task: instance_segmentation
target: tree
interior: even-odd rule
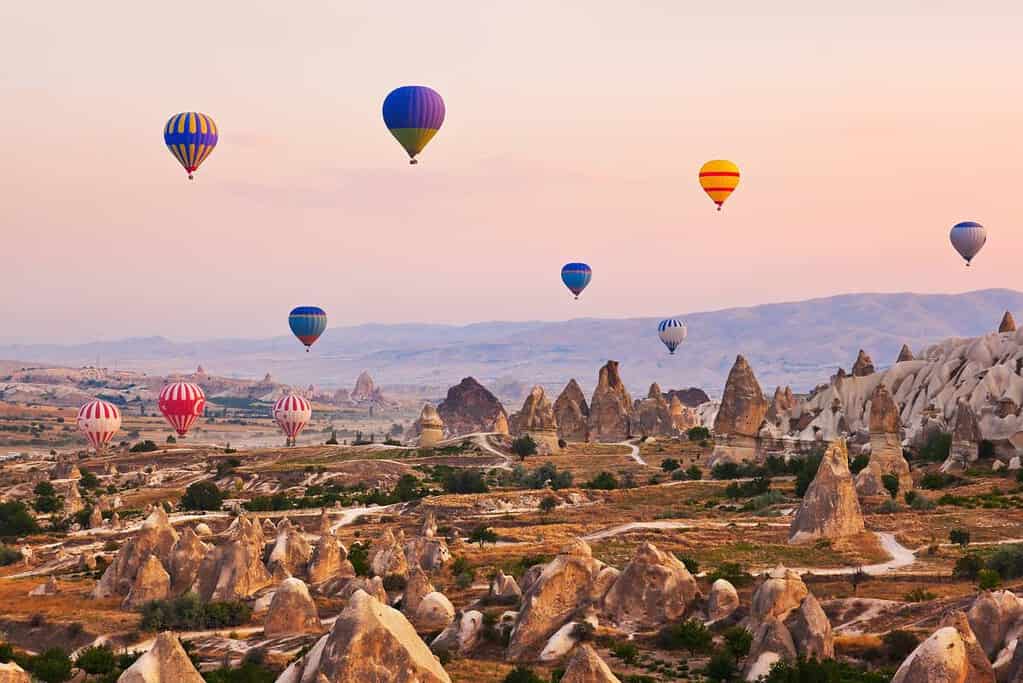
[[[978,587],[982,590],[990,590],[999,586],[1001,582],[1001,578],[997,571],[990,569],[983,569],[978,572],[977,577]]]
[[[212,511],[220,510],[223,503],[223,494],[212,481],[203,481],[190,484],[181,500],[181,505],[183,509],[189,510]]]
[[[672,472],[680,468],[680,464],[678,460],[671,458],[662,460],[660,467],[666,472]]]
[[[61,683],[68,680],[71,676],[72,663],[66,652],[60,648],[51,648],[30,660],[29,667],[32,674],[37,678],[45,683]]]
[[[882,475],[881,479],[884,486],[892,499],[895,499],[899,490],[899,479],[897,475],[890,473]]]
[[[166,438],[166,443],[171,444],[175,444],[177,443],[177,439],[172,435],[168,435],[167,440]]]
[[[8,502],[0,502],[0,537],[15,537],[39,532],[39,527],[24,503],[19,501],[10,501]]]
[[[55,489],[51,483],[47,481],[41,481],[34,487],[33,492],[38,496],[55,496]]]
[[[497,535],[490,527],[482,526],[478,526],[471,534],[468,538],[470,542],[479,544],[481,550],[487,542],[492,544],[497,542]]]
[[[702,470],[695,464],[686,469],[686,474],[687,478],[691,480],[702,480]]]
[[[687,431],[687,435],[690,441],[702,441],[710,438],[711,434],[710,430],[703,426],[698,426],[691,428]]]
[[[704,670],[704,674],[710,681],[719,681],[723,682],[732,681],[738,672],[736,661],[730,653],[725,651],[721,651],[714,654],[710,659]]]
[[[116,658],[111,648],[105,645],[87,647],[80,651],[75,660],[75,665],[89,674],[104,674],[112,672],[116,666]]]
[[[558,502],[557,499],[552,496],[545,496],[539,504],[539,509],[542,515],[546,515],[553,511],[557,506]]]
[[[663,648],[672,650],[679,649],[686,649],[692,655],[709,653],[713,645],[713,634],[702,622],[696,619],[690,619],[683,622],[665,627],[658,635],[658,644]]]
[[[100,482],[97,476],[89,470],[85,468],[81,468],[81,478],[78,484],[83,488],[90,490],[99,488]]]
[[[523,462],[526,457],[537,454],[537,444],[529,434],[525,434],[511,441],[511,449]]]
[[[592,479],[584,484],[584,488],[606,490],[618,489],[618,479],[611,473],[606,471],[602,471]]]
[[[963,529],[952,529],[949,533],[949,539],[951,543],[956,544],[965,549],[970,544],[970,533]]]
[[[367,546],[361,543],[355,542],[350,548],[348,554],[348,558],[358,576],[369,576],[370,572],[369,550]]]

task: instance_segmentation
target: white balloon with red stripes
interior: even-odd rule
[[[293,441],[297,436],[310,422],[312,411],[310,402],[297,394],[290,393],[277,401],[273,408],[273,418],[288,438]]]
[[[198,385],[188,382],[174,382],[164,386],[159,394],[158,406],[167,421],[177,432],[179,436],[185,436],[196,420],[203,414],[206,401],[205,393]]]
[[[110,442],[121,426],[121,414],[117,406],[105,401],[97,399],[88,402],[81,407],[77,416],[78,429],[86,436],[95,450],[99,452]]]

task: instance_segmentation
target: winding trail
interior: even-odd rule
[[[627,447],[630,449],[629,455],[634,461],[643,466],[648,466],[648,463],[641,457],[639,446],[629,441],[621,441],[612,445],[619,445]]]

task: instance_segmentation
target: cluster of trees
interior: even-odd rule
[[[152,601],[142,606],[140,628],[155,631],[178,630],[197,630],[238,626],[247,622],[252,615],[252,608],[243,602],[237,601],[203,603],[197,594],[190,592],[173,599]]]

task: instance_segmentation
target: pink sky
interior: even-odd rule
[[[6,295],[0,298],[0,340],[73,341],[155,334],[179,338],[286,334],[286,311],[298,304],[321,305],[334,325],[381,322],[653,316],[859,291],[953,292],[990,287],[1020,288],[1023,157],[1023,4],[1017,2],[859,2],[857,14],[827,14],[820,2],[765,3],[740,1],[720,4],[672,1],[589,2],[295,3],[3,3],[0,87],[2,265]],[[390,88],[409,83],[432,85],[447,101],[447,121],[415,168],[380,121],[380,103]],[[162,143],[161,128],[169,115],[185,109],[210,113],[221,129],[219,146],[190,184]],[[696,172],[705,159],[724,157],[741,165],[742,183],[720,215],[698,187]],[[968,270],[947,245],[950,224],[969,218],[986,224],[990,241]],[[594,266],[594,282],[577,303],[559,283],[560,264],[575,259]]]

